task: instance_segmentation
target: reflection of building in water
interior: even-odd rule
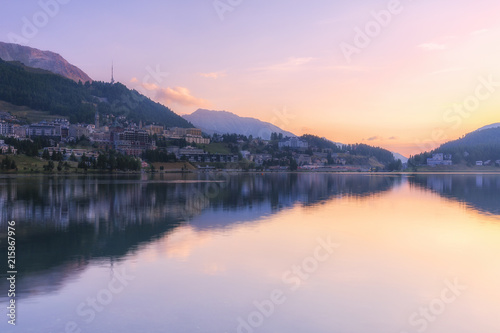
[[[435,191],[441,192],[446,191],[448,191],[452,189],[452,179],[451,175],[445,175],[436,177],[431,175],[427,179],[427,187]]]
[[[182,225],[188,219],[193,230],[199,232],[203,229],[217,229],[260,220],[263,215],[269,215],[296,204],[312,205],[336,197],[352,196],[361,197],[388,190],[398,182],[397,178],[345,175],[305,174],[230,175],[216,173],[212,174],[170,175],[158,175],[152,180],[149,175],[120,176],[50,177],[32,177],[6,178],[0,180],[0,237],[5,237],[6,221],[16,220],[22,231],[16,241],[20,244],[17,255],[23,266],[22,294],[40,290],[51,291],[68,279],[66,275],[52,275],[50,269],[67,272],[72,276],[87,264],[89,260],[118,259],[136,250],[139,246],[163,235]]]
[[[483,176],[481,175],[476,175],[476,186],[480,188],[484,187],[483,186]]]
[[[480,211],[496,215],[500,215],[500,205],[498,204],[500,196],[500,177],[497,175],[490,175],[484,174],[482,175],[417,175],[409,178],[410,183],[436,192],[445,197],[467,203],[471,207]]]
[[[15,218],[28,224],[41,224],[62,229],[73,223],[89,223],[110,229],[159,220],[166,215],[183,219],[200,214],[208,206],[225,209],[236,209],[257,204],[264,204],[275,210],[292,205],[297,202],[311,204],[341,195],[352,195],[361,196],[390,188],[394,183],[387,183],[383,177],[366,177],[339,175],[312,174],[304,175],[276,174],[259,176],[251,175],[239,175],[231,177],[224,175],[190,175],[192,182],[179,182],[169,183],[154,181],[143,181],[138,178],[125,179],[71,178],[22,178],[5,182],[0,188],[0,208],[3,220]]]

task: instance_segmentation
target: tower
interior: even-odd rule
[[[96,111],[95,118],[95,129],[97,130],[99,127],[99,115],[98,111]]]
[[[114,76],[114,66],[112,62],[111,75],[111,84],[114,84],[115,83]]]

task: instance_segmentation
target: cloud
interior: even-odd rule
[[[475,36],[473,35],[478,35],[483,34],[489,32],[489,29],[480,29],[482,30],[477,30],[470,33],[470,35]]]
[[[223,71],[221,72],[202,73],[198,74],[202,77],[206,78],[217,79],[223,77],[225,77],[227,75],[225,71]]]
[[[286,71],[295,70],[306,64],[307,64],[314,60],[316,58],[308,57],[290,57],[284,62],[268,66],[255,68],[252,70],[261,71]]]
[[[319,69],[324,70],[343,71],[350,72],[365,72],[371,70],[376,69],[378,68],[372,68],[357,66],[344,66],[338,65],[340,66],[326,66],[322,68]]]
[[[156,84],[152,83],[140,82],[137,78],[133,77],[129,82],[134,83],[141,88],[153,93],[154,97],[153,99],[160,103],[167,104],[176,104],[184,106],[209,107],[210,103],[206,100],[201,98],[198,98],[192,95],[188,88],[182,87],[167,88],[163,88]],[[141,91],[141,89],[137,89],[142,93],[146,93],[145,91]]]
[[[390,138],[389,136],[389,140],[396,140],[399,138],[395,136],[391,136]]]
[[[468,68],[462,67],[457,67],[455,68],[448,68],[436,71],[429,73],[429,75],[434,75],[446,73],[462,71]]]
[[[167,104],[173,103],[185,106],[191,106],[206,107],[211,104],[206,100],[192,96],[190,92],[187,88],[183,87],[177,87],[171,88],[170,87],[157,89],[155,97],[158,100]]]
[[[374,136],[369,138],[368,137],[367,141],[373,141],[379,139],[379,137],[378,136]]]
[[[417,47],[427,50],[432,51],[439,50],[443,50],[447,49],[447,46],[445,44],[431,43],[423,43],[425,44],[421,44]]]

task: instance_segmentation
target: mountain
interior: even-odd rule
[[[406,163],[408,162],[408,158],[398,153],[394,152],[392,152],[395,159],[398,160],[398,159],[401,160],[402,163]]]
[[[194,127],[190,123],[166,107],[153,101],[134,90],[130,90],[120,82],[114,84],[95,81],[88,81],[84,84],[75,82],[64,77],[43,70],[27,67],[17,62],[6,62],[0,59],[0,100],[18,106],[24,106],[53,115],[67,117],[71,123],[93,123],[96,111],[100,114],[102,120],[107,114],[116,117],[121,116],[132,122],[155,123],[170,127]]]
[[[445,143],[435,150],[417,155],[410,160],[417,165],[420,164],[425,164],[425,159],[432,156],[432,154],[440,153],[452,155],[453,164],[457,164],[464,162],[470,165],[475,165],[475,161],[493,161],[500,160],[500,123],[485,126],[466,135],[459,139]]]
[[[0,42],[0,59],[7,61],[18,61],[29,67],[43,69],[70,79],[76,82],[81,81],[84,83],[92,80],[87,74],[77,67],[71,64],[58,54],[48,51],[43,51],[25,46],[15,44]]]
[[[183,118],[190,122],[196,127],[202,129],[202,131],[208,134],[220,134],[233,133],[256,137],[261,137],[262,139],[269,140],[272,132],[274,132],[283,134],[283,136],[296,137],[293,133],[284,130],[270,123],[264,122],[254,118],[248,117],[241,117],[228,111],[214,111],[202,109],[200,109],[189,115],[184,115]]]
[[[479,132],[477,131],[482,131],[487,129],[496,128],[500,127],[500,123],[493,123],[495,124],[488,125],[478,129],[478,130],[475,131]]]

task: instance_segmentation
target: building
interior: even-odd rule
[[[176,150],[176,156],[178,159],[185,160],[196,163],[234,163],[238,162],[238,155],[230,154],[210,154],[206,153],[203,149],[199,149],[188,146],[184,148]]]
[[[17,149],[9,145],[5,144],[5,142],[4,140],[0,140],[0,152],[3,154],[8,154],[9,152],[12,154],[17,154]]]
[[[476,161],[476,166],[483,166],[483,161]]]
[[[2,121],[0,123],[0,136],[8,136],[13,134],[13,126],[11,123]]]
[[[116,150],[128,155],[139,156],[146,150],[151,150],[156,149],[156,145],[154,141],[150,140],[148,133],[146,131],[138,129],[129,129],[122,131],[113,133],[112,138],[114,147]]]
[[[55,123],[49,123],[44,121],[39,123],[29,125],[27,130],[27,134],[29,138],[44,137],[56,140],[61,140],[61,124]]]
[[[92,158],[96,158],[99,156],[99,152],[94,150],[80,149],[73,149],[69,148],[61,147],[58,145],[54,147],[46,147],[42,149],[48,151],[51,156],[55,153],[60,153],[62,154],[64,158],[69,159],[73,154],[77,159],[81,158],[84,153],[86,157]]]
[[[293,138],[287,138],[279,142],[279,148],[281,149],[285,148],[296,149],[307,149],[308,147],[308,143],[304,141],[303,141],[296,137],[291,137]]]
[[[263,165],[265,161],[266,162],[272,160],[272,155],[270,154],[256,154],[251,156],[251,161],[258,165]]]
[[[239,153],[241,153],[243,159],[251,160],[250,159],[251,155],[250,151],[243,150]]]
[[[453,164],[451,159],[451,155],[448,155],[444,156],[444,154],[440,153],[438,154],[433,154],[433,157],[427,159],[427,165],[430,166],[436,166],[441,165],[450,166]]]
[[[310,164],[312,164],[312,159],[310,155],[304,154],[298,154],[295,158],[296,161],[299,166]]]
[[[144,127],[144,130],[150,135],[163,135],[164,129],[164,127],[159,125],[148,125]]]
[[[169,129],[163,131],[164,137],[170,139],[185,139],[187,143],[206,144],[210,144],[210,138],[203,138],[201,129],[193,128],[182,128],[177,127]]]
[[[72,138],[77,139],[83,136],[84,136],[88,137],[90,133],[88,127],[86,126],[81,125],[77,124],[79,125],[71,125],[69,128],[69,137]]]
[[[13,136],[16,138],[26,138],[28,126],[26,126],[14,125],[12,130],[13,132]]]
[[[185,136],[202,136],[202,132],[201,129],[193,128],[183,128],[176,127],[169,129],[165,130],[165,133],[166,137],[174,137],[181,138]]]
[[[98,146],[99,149],[113,148],[113,143],[111,139],[111,132],[107,131],[96,131],[90,135],[90,139],[94,144]]]

